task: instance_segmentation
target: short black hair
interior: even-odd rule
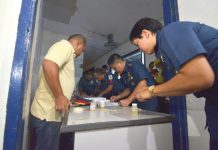
[[[93,73],[92,70],[88,70],[83,73],[85,75],[92,74]]]
[[[86,40],[84,36],[80,34],[72,34],[74,35],[70,35],[68,38],[68,41],[72,39],[76,39],[81,40],[84,44],[85,46],[86,44]]]
[[[155,34],[156,32],[157,34],[157,31],[161,30],[163,26],[162,25],[158,20],[150,18],[143,18],[138,21],[136,23],[133,27],[130,33],[129,39],[131,40],[129,41],[132,41],[137,38],[141,38],[141,34],[143,29],[149,30],[150,31]]]
[[[99,68],[96,68],[94,72],[96,75],[104,75],[104,73],[103,69]]]
[[[116,53],[113,54],[109,57],[107,63],[109,64],[107,65],[112,65],[113,64],[118,60],[124,61],[124,58],[120,55]]]
[[[108,69],[108,66],[106,65],[102,65],[102,69]]]

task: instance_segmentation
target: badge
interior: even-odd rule
[[[113,76],[112,75],[108,75],[108,79],[111,80],[113,79]]]
[[[162,62],[164,62],[164,59],[162,55],[160,57]]]
[[[128,74],[128,81],[132,80],[133,78],[133,77],[130,73],[129,71]]]

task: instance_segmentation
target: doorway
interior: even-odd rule
[[[78,81],[84,70],[88,70],[89,68],[102,66],[110,55],[115,52],[124,55],[129,53],[136,49],[128,40],[128,36],[131,28],[138,19],[144,17],[149,17],[157,19],[163,23],[167,24],[178,20],[177,8],[175,0],[158,0],[154,1],[150,0],[137,0],[133,1],[129,0],[70,0],[38,0],[37,10],[35,24],[34,35],[31,53],[30,52],[28,61],[29,67],[29,72],[28,76],[24,77],[24,80],[29,79],[25,87],[25,96],[24,105],[22,105],[24,121],[19,123],[24,126],[24,134],[23,139],[19,139],[19,141],[23,141],[23,149],[25,149],[28,144],[28,129],[28,117],[30,105],[37,85],[38,73],[42,59],[49,47],[55,42],[64,38],[66,39],[70,34],[77,33],[83,34],[87,39],[87,49],[84,55],[75,61],[76,74],[76,81]],[[187,132],[185,104],[183,103],[178,103],[181,98],[175,98],[176,100],[171,102],[172,111],[180,120],[176,120],[174,123],[174,149],[187,149]]]

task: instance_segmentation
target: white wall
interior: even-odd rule
[[[217,27],[218,27],[218,20],[217,22],[218,14],[217,12],[218,8],[218,1],[216,0],[206,0],[208,1],[202,0],[178,0],[179,16],[180,21],[184,21],[182,20],[189,21],[195,21],[205,23],[212,26]]]
[[[193,96],[193,95],[189,95],[186,97],[187,99],[188,128],[189,132],[189,144],[190,150],[204,150],[209,149],[209,137],[208,133],[204,128],[206,120],[205,118],[204,105],[204,99],[198,99]],[[180,21],[192,21],[201,22],[212,26],[218,28],[218,20],[217,22],[218,14],[217,12],[218,8],[218,1],[216,0],[188,0],[190,1],[184,0],[178,0],[179,15]]]
[[[18,20],[20,12],[21,6],[21,0],[11,0],[3,1],[5,0],[0,0],[0,21],[1,19],[0,28],[0,57],[0,92],[1,90],[0,99],[1,112],[0,115],[0,150],[3,149],[4,130],[5,128],[6,110],[6,106],[8,98],[8,92],[10,80],[10,76],[12,63],[14,54],[16,38],[17,38],[17,34]]]

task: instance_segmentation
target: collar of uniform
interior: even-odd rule
[[[161,32],[160,34],[161,31],[157,31],[156,36],[156,40],[155,53],[156,57],[159,58],[160,54],[159,45],[160,47],[161,37],[160,39],[161,34],[160,36]]]
[[[125,60],[125,67],[123,73],[120,75],[126,74],[124,73],[128,73],[128,70],[130,69],[128,69],[130,62],[131,61]]]

